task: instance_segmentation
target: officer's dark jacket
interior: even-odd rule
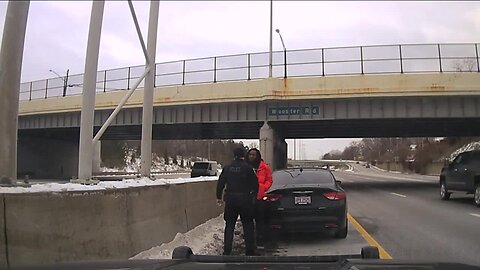
[[[250,194],[256,196],[258,192],[258,181],[255,173],[252,167],[245,161],[240,159],[235,159],[231,164],[224,167],[218,181],[217,186],[216,195],[217,199],[221,199],[223,190],[226,184],[226,194]]]

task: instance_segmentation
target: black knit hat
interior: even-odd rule
[[[242,147],[238,147],[234,149],[233,153],[235,158],[244,158],[245,156],[245,149]]]

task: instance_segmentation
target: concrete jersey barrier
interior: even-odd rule
[[[142,251],[172,240],[178,231],[183,233],[213,217],[218,216],[224,209],[216,205],[215,196],[216,181],[201,182],[167,185],[139,187],[110,190],[43,193],[1,194],[0,207],[1,211],[0,220],[0,268],[47,264],[66,261],[126,259]]]

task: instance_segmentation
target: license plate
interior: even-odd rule
[[[300,197],[295,197],[294,199],[295,204],[302,205],[306,205],[311,204],[311,197],[309,196],[302,196]]]

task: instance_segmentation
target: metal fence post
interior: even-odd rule
[[[214,81],[212,82],[216,83],[217,81],[216,67],[217,61],[216,62],[217,57],[214,57]]]
[[[104,82],[103,91],[106,92],[106,88],[107,74],[107,70],[105,70],[104,73]]]
[[[130,81],[131,71],[131,67],[128,67],[127,83],[127,88],[129,91],[130,87]]]
[[[475,43],[476,60],[477,66],[477,72],[480,72],[480,68],[479,59],[478,50],[477,43]]]
[[[284,77],[286,80],[287,76],[287,50],[284,50]]]
[[[361,74],[364,75],[364,69],[363,54],[363,46],[360,46],[360,53],[361,69]]]
[[[402,46],[400,45],[399,44],[399,49],[400,65],[401,72],[402,74],[404,73],[403,66],[402,50]]]
[[[324,48],[321,49],[322,55],[322,76],[325,76],[325,68],[324,53]]]
[[[182,76],[182,85],[185,85],[185,74],[186,66],[186,62],[187,61],[183,60]]]
[[[48,93],[48,79],[46,79],[45,94],[45,99],[47,99]]]
[[[248,80],[251,80],[251,66],[250,68],[251,62],[251,55],[250,53],[247,55],[248,59],[247,57],[248,61],[247,59],[248,65],[247,63],[248,67]],[[477,58],[478,60],[478,57]]]
[[[29,100],[32,100],[32,86],[33,82],[30,82],[29,91]]]
[[[439,59],[439,70],[442,74],[443,71],[442,66],[441,55],[440,44],[437,44]]]

